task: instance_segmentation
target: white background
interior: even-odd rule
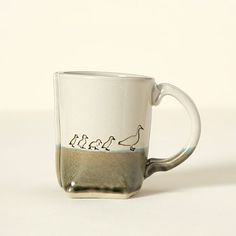
[[[115,0],[85,1],[76,0],[60,1],[0,0],[0,139],[0,235],[156,235],[235,235],[236,203],[236,96],[235,92],[236,84],[236,2],[232,0],[222,0],[176,1],[172,0],[154,1]],[[53,91],[52,80],[53,72],[63,70],[95,70],[125,72],[148,75],[156,78],[158,82],[168,82],[176,85],[188,93],[198,105],[202,120],[202,135],[198,148],[189,160],[174,170],[164,173],[157,173],[145,181],[141,192],[134,198],[127,200],[72,200],[65,196],[56,183],[54,163]],[[182,147],[188,134],[188,120],[180,105],[167,98],[154,110],[150,149],[150,157],[169,156]]]
[[[236,84],[236,72],[235,68],[236,58],[236,2],[232,0],[200,0],[196,1],[182,0],[178,1],[170,0],[138,0],[106,0],[94,1],[69,0],[65,1],[47,0],[36,1],[28,0],[12,0],[6,1],[0,0],[0,50],[1,80],[0,109],[51,109],[53,104],[52,87],[52,75],[53,71],[70,70],[97,70],[127,72],[148,75],[156,77],[158,82],[167,82],[175,84],[190,93],[199,106],[214,107],[235,107],[235,100],[234,91]]]

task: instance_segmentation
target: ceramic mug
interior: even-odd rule
[[[61,186],[72,197],[121,198],[127,198],[133,195],[141,188],[143,180],[158,171],[167,171],[177,166],[189,157],[193,152],[199,140],[201,127],[199,114],[195,105],[189,96],[178,88],[170,84],[156,84],[154,79],[147,76],[120,73],[79,71],[77,72],[57,72],[54,77],[56,128],[56,165],[58,181]],[[191,119],[192,131],[187,144],[177,154],[165,159],[148,158],[149,141],[152,110],[152,105],[158,105],[162,98],[167,95],[175,97],[186,109]]]

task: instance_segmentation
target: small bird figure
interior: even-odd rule
[[[89,148],[88,149],[100,150],[98,148],[98,146],[102,144],[102,141],[99,139],[95,140],[97,141],[93,141],[89,144]]]
[[[135,149],[135,147],[134,146],[139,142],[140,138],[140,130],[144,130],[142,126],[140,125],[138,125],[136,134],[134,135],[132,135],[125,139],[118,142],[119,145],[125,146],[129,146],[131,151],[134,151]]]
[[[84,147],[87,142],[88,137],[86,136],[88,135],[83,134],[82,137],[81,141],[80,139],[77,145],[81,148],[84,149],[86,148]]]
[[[102,145],[102,149],[103,147],[106,151],[110,151],[110,149],[109,148],[112,143],[113,140],[115,140],[114,136],[110,136],[108,140]]]
[[[79,139],[79,137],[76,133],[73,138],[69,143],[69,145],[71,145],[74,149],[74,146],[77,140],[78,137]]]

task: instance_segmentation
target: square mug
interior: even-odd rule
[[[158,171],[167,171],[177,166],[189,157],[193,152],[199,140],[201,127],[199,113],[194,103],[188,95],[175,86],[166,83],[156,84],[153,78],[146,76],[132,74],[89,71],[73,71],[71,72],[56,72],[54,77],[56,132],[56,168],[59,185],[72,197],[121,198],[127,198],[133,195],[141,188],[143,180]],[[176,154],[165,159],[148,158],[149,141],[152,110],[152,105],[158,105],[162,98],[167,95],[173,96],[184,106],[188,113],[191,121],[191,134],[186,145]]]

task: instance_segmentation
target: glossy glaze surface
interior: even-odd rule
[[[57,170],[59,181],[66,192],[71,193],[83,193],[83,197],[88,197],[91,195],[98,198],[103,193],[125,194],[129,195],[139,190],[142,184],[144,177],[146,161],[144,150],[138,150],[134,152],[109,152],[91,151],[68,148],[62,148],[59,155],[56,156],[57,160]]]

